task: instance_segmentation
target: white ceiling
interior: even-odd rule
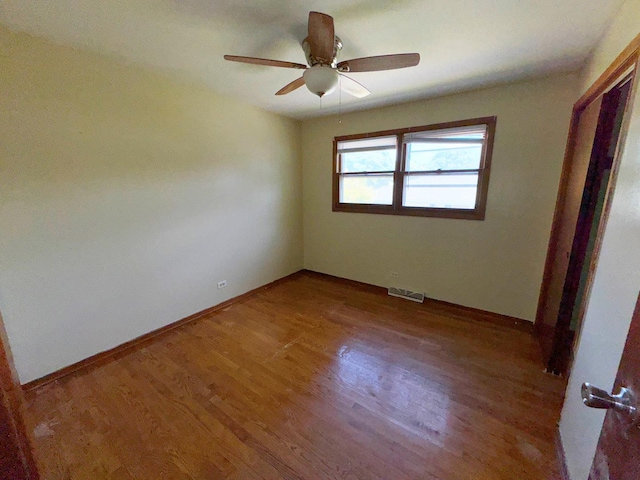
[[[340,95],[336,92],[320,100],[303,87],[288,95],[276,97],[275,92],[301,74],[298,70],[239,64],[223,61],[223,54],[263,57],[305,63],[305,58],[299,43],[306,35],[308,11],[317,10],[334,16],[336,33],[342,39],[344,47],[339,59],[394,53],[419,52],[422,60],[418,67],[394,71],[350,74],[373,92],[363,100],[341,95],[342,111],[349,111],[433,96],[557,72],[576,70],[585,59],[624,0],[328,0],[324,1],[284,0],[0,0],[0,22],[13,29],[46,37],[55,42],[113,55],[193,81],[203,82],[219,93],[240,98],[259,107],[295,118],[306,118],[337,112]]]

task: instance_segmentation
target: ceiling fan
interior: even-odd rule
[[[356,97],[361,98],[369,95],[370,91],[358,82],[347,76],[342,72],[367,72],[396,69],[415,66],[419,64],[420,58],[419,53],[397,54],[365,57],[337,62],[337,57],[343,45],[339,37],[335,36],[333,18],[329,15],[317,12],[309,12],[308,35],[301,44],[307,59],[308,66],[298,63],[252,57],[225,55],[226,60],[244,63],[304,70],[303,76],[288,84],[277,92],[276,95],[285,95],[304,85],[313,93],[321,97],[334,91],[339,83],[343,91]]]

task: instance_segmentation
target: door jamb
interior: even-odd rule
[[[604,93],[629,70],[634,69],[634,84],[631,96],[637,84],[635,80],[639,73],[638,61],[640,57],[640,33],[631,42],[574,105],[572,113],[562,169],[545,264],[543,278],[540,291],[535,322],[535,328],[537,335],[541,334],[540,330],[542,323],[551,281],[554,258],[558,248],[561,214],[566,198],[576,145],[576,141],[580,117],[588,105]],[[623,125],[613,163],[601,219],[596,236],[595,244],[583,299],[588,299],[597,261],[601,246],[604,229],[606,225],[611,206],[612,194],[617,178],[620,154],[619,149],[623,143],[626,135],[626,129]],[[584,302],[579,308],[580,318],[584,313]],[[578,340],[579,330],[574,341]]]

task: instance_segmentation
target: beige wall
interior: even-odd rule
[[[300,124],[214,94],[198,86],[177,84],[166,78],[95,55],[53,45],[45,41],[0,29],[0,266],[0,305],[21,379],[24,383],[302,268],[302,237],[300,139]],[[217,291],[217,281],[228,280],[228,288]]]
[[[560,431],[572,480],[586,480],[591,466],[604,418],[605,412],[584,407],[580,398],[580,386],[585,380],[606,389],[612,388],[626,338],[635,302],[640,290],[640,251],[638,247],[640,236],[640,90],[636,87],[629,117],[629,127],[622,149],[621,163],[613,201],[604,237],[591,295],[589,299],[574,363],[568,385],[560,425]],[[630,0],[625,3],[584,69],[582,91],[586,90],[605,70],[640,31],[640,0]]]
[[[530,320],[534,320],[571,110],[576,94],[576,77],[571,74],[368,111],[343,115],[340,123],[336,116],[304,121],[302,126],[305,268],[382,286],[396,285],[425,293],[429,297]],[[342,213],[331,212],[332,141],[334,136],[442,122],[491,115],[498,117],[486,216],[484,221]],[[397,280],[390,277],[391,271],[399,273]]]

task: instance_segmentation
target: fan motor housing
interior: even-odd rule
[[[307,60],[308,65],[311,67],[318,64],[331,66],[332,68],[336,68],[337,64],[337,58],[343,46],[341,39],[337,36],[334,37],[334,44],[333,57],[330,59],[324,59],[312,57],[310,53],[310,48],[307,36],[301,43],[304,52]]]

